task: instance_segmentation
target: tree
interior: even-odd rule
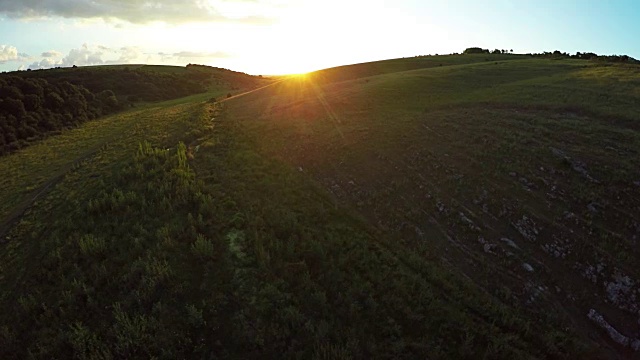
[[[471,47],[466,49],[465,49],[463,53],[466,54],[478,54],[489,53],[489,50],[483,49],[479,47]]]
[[[25,115],[26,115],[26,111],[23,103],[21,100],[10,98],[6,98],[3,103],[3,107],[6,112],[7,113],[16,117],[16,118],[20,118]]]
[[[56,110],[61,108],[64,104],[64,99],[56,92],[51,91],[53,92],[48,93],[46,97],[46,102],[47,107],[53,110]]]
[[[28,94],[30,95],[25,95],[23,102],[26,109],[26,110],[31,111],[36,111],[42,104],[42,100],[38,95],[32,94]]]

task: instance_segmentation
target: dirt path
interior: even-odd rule
[[[78,166],[84,161],[91,158],[104,148],[108,142],[105,142],[96,149],[78,158],[64,167],[42,185],[27,195],[25,199],[18,204],[14,208],[0,224],[0,244],[4,243],[8,240],[5,236],[14,225],[21,219],[24,214],[33,204],[37,200],[48,193],[53,187],[63,179],[65,175]]]
[[[248,94],[259,91],[264,89],[275,85],[281,82],[286,81],[284,80],[277,80],[272,83],[252,90],[248,91],[222,99],[216,102],[224,102],[230,100],[247,95]]]

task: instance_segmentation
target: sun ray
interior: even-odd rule
[[[324,94],[324,90],[311,78],[307,78],[306,81],[308,81],[316,96],[316,97],[321,104],[327,114],[329,118],[333,123],[334,127],[341,137],[344,143],[346,141],[345,137],[340,127],[341,121],[327,100]]]

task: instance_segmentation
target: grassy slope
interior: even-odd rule
[[[523,55],[515,55],[507,54],[495,55],[474,54],[461,56],[451,55],[429,56],[420,56],[407,58],[403,58],[342,66],[318,71],[308,75],[313,77],[315,82],[334,82],[358,79],[384,74],[395,73],[413,70],[456,65],[477,63],[491,61],[496,61],[519,60],[527,57]]]
[[[413,180],[405,149],[427,143],[425,135],[437,132],[442,135],[430,150],[442,152],[462,148],[455,120],[467,119],[469,126],[486,126],[489,132],[509,125],[498,121],[515,110],[504,105],[487,107],[486,93],[470,94],[484,87],[500,95],[503,86],[528,79],[515,70],[484,75],[483,66],[506,66],[492,63],[411,71],[319,87],[293,80],[229,101],[226,109],[199,101],[166,103],[160,107],[112,118],[102,127],[91,123],[60,138],[55,156],[36,146],[0,161],[20,179],[38,178],[35,187],[44,182],[51,163],[68,164],[75,156],[90,153],[61,178],[46,197],[41,198],[13,228],[0,253],[0,305],[16,310],[0,314],[0,347],[3,358],[45,357],[186,357],[215,355],[225,358],[279,356],[313,358],[385,357],[474,358],[579,357],[582,349],[572,333],[558,326],[568,320],[562,310],[539,315],[512,298],[506,285],[497,299],[490,283],[480,288],[448,269],[465,266],[440,260],[454,261],[459,249],[437,242],[446,238],[437,227],[411,223],[416,212],[438,215],[425,199],[410,207],[393,199],[422,195],[406,180]],[[442,173],[458,175],[439,152],[432,163],[433,192],[456,193]],[[534,61],[523,66],[534,73],[547,73],[554,67]],[[22,179],[0,186],[5,193],[24,186]],[[493,269],[489,262],[477,260],[483,265],[478,272],[489,278]],[[462,99],[466,106],[454,111],[447,106]],[[410,234],[422,233],[423,242],[403,235],[408,229]],[[579,63],[566,65],[567,69],[580,68]],[[425,112],[425,104],[433,104],[432,111]],[[477,73],[473,88],[468,82]],[[484,111],[472,108],[475,101]],[[109,142],[102,147],[100,136]]]
[[[155,101],[176,98],[176,94],[194,94],[204,89],[219,96],[232,92],[242,91],[268,83],[270,79],[257,77],[231,70],[206,66],[195,66],[187,67],[156,65],[112,65],[92,66],[73,68],[46,69],[46,70],[10,72],[2,76],[16,76],[28,78],[43,78],[50,82],[60,82],[67,81],[73,84],[84,86],[95,93],[111,89],[121,101],[125,101],[131,95],[137,97],[136,104],[140,101]],[[145,75],[140,78],[137,74]]]
[[[15,228],[2,256],[2,304],[17,310],[2,314],[3,358],[30,354],[36,357],[62,356],[93,357],[177,357],[216,354],[223,357],[262,357],[347,358],[352,356],[411,357],[426,355],[437,358],[486,356],[510,358],[576,350],[566,334],[525,320],[460,279],[401,249],[390,249],[353,219],[292,169],[259,156],[233,123],[217,110],[208,110],[203,103],[158,110],[156,120],[164,127],[175,122],[163,122],[177,112],[179,123],[199,131],[198,150],[182,148],[166,151],[142,144],[136,152],[128,142],[107,148],[69,173]],[[166,146],[162,136],[166,128],[149,137],[155,143]],[[174,128],[173,135],[188,142],[194,137]],[[125,148],[133,154],[128,161],[121,158]],[[218,119],[211,130],[208,113]],[[37,259],[39,266],[19,266]],[[191,156],[195,174],[185,161]]]
[[[0,171],[7,175],[0,180],[0,196],[3,200],[0,205],[0,228],[18,204],[28,203],[48,184],[60,175],[65,173],[77,163],[87,157],[91,157],[102,148],[111,145],[117,140],[121,142],[127,139],[137,144],[141,138],[140,134],[151,132],[158,110],[175,105],[203,101],[212,98],[224,98],[227,94],[246,91],[260,85],[268,84],[269,80],[261,80],[251,77],[255,81],[247,81],[248,75],[214,69],[210,72],[222,73],[224,81],[212,84],[208,92],[158,103],[147,103],[125,112],[99,119],[86,124],[80,128],[67,131],[60,135],[51,137],[0,161]],[[144,69],[148,67],[157,72],[182,73],[186,72],[185,67],[133,65],[129,69]],[[100,66],[91,68],[95,71],[102,68],[117,69],[124,68],[124,66]],[[68,73],[71,69],[52,69],[41,73],[54,72]],[[168,128],[164,136],[170,136],[176,129]]]
[[[289,81],[269,89],[269,94],[249,95],[230,104],[231,116],[241,122],[263,152],[298,167],[332,192],[341,204],[351,208],[405,248],[433,257],[443,256],[445,263],[461,270],[506,303],[523,305],[531,312],[569,321],[585,338],[603,335],[586,318],[587,311],[593,307],[625,334],[634,335],[636,303],[634,295],[637,290],[637,247],[640,200],[637,195],[640,177],[637,162],[640,146],[638,131],[640,68],[631,66],[611,66],[580,61],[523,59],[393,72],[363,79],[331,83],[316,82],[314,77]],[[625,275],[632,279],[630,286],[616,293],[611,291]],[[501,238],[513,239],[520,249],[509,248]],[[523,269],[523,263],[533,264],[533,275]],[[591,268],[603,269],[593,278]]]

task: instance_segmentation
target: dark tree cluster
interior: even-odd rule
[[[206,91],[206,87],[215,80],[210,67],[208,72],[191,70],[167,70],[152,66],[143,66],[133,69],[126,67],[89,67],[59,68],[44,70],[12,72],[0,75],[0,156],[10,153],[26,146],[31,142],[62,130],[75,127],[82,123],[128,107],[139,101],[160,101],[178,98]]]
[[[639,64],[639,61],[627,55],[600,55],[590,52],[576,52],[576,54],[572,55],[568,53],[556,50],[552,52],[530,53],[525,54],[525,55],[538,58],[560,59],[565,58],[597,61],[619,63],[628,63]],[[495,49],[492,51],[478,47],[471,47],[464,50],[463,54],[513,54],[513,50],[507,50]]]
[[[488,49],[483,49],[479,47],[471,47],[464,50],[463,54],[504,54],[513,53],[513,50],[497,49],[491,51]]]
[[[193,72],[169,73],[145,69],[145,67],[134,69],[127,67],[81,67],[72,69],[56,69],[14,73],[25,78],[35,77],[47,79],[49,82],[58,84],[65,81],[74,84],[81,85],[93,92],[100,92],[108,89],[113,91],[121,101],[159,101],[172,99],[206,91],[204,84],[206,80],[202,73]]]
[[[640,63],[639,61],[627,55],[599,55],[595,53],[591,52],[577,52],[572,55],[568,53],[557,50],[552,52],[532,53],[526,54],[533,57],[548,58],[556,58],[554,59],[565,58],[587,60],[607,62],[620,63],[632,63],[636,64]]]
[[[53,84],[42,78],[23,78],[14,76],[0,77],[0,156],[26,146],[30,141],[41,138],[47,134],[64,129],[76,127],[80,124],[106,114],[119,110],[121,106],[113,91],[107,90],[95,93],[80,85],[75,85],[65,81],[57,84]]]

